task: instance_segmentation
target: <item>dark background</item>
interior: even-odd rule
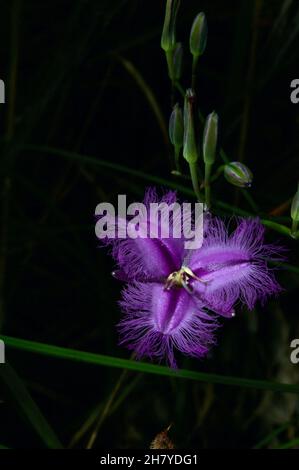
[[[127,194],[129,200],[141,200],[145,189],[150,183],[145,179],[87,161],[85,156],[127,167],[190,187],[189,181],[175,179],[170,172],[173,168],[172,151],[165,133],[170,112],[170,89],[164,54],[160,47],[160,37],[164,16],[164,1],[134,0],[54,0],[50,1],[13,0],[1,2],[0,37],[0,78],[6,82],[6,104],[0,106],[1,146],[1,262],[0,266],[1,332],[7,335],[119,357],[129,358],[129,352],[118,346],[116,326],[121,316],[118,306],[121,284],[111,277],[113,263],[105,249],[99,248],[94,232],[94,208],[101,201],[115,202],[118,194]],[[290,103],[290,81],[298,76],[299,5],[297,1],[251,0],[183,0],[179,11],[177,36],[185,45],[183,87],[189,87],[191,61],[188,51],[188,36],[193,19],[200,10],[206,13],[209,29],[208,46],[200,62],[197,83],[198,103],[205,116],[215,108],[221,119],[221,143],[231,160],[243,159],[254,173],[254,184],[250,192],[256,204],[255,211],[243,195],[220,178],[212,190],[215,198],[252,213],[260,213],[288,225],[290,200],[295,193],[299,171],[299,107]],[[246,448],[254,446],[282,424],[285,429],[267,445],[277,446],[298,436],[298,396],[193,382],[131,372],[120,393],[126,392],[126,385],[133,384],[127,395],[102,425],[95,446],[118,448],[147,448],[155,435],[172,423],[171,436],[178,448]],[[245,310],[220,331],[218,345],[204,362],[179,357],[179,367],[243,377],[298,383],[299,367],[290,363],[290,340],[298,337],[298,272],[282,268],[277,275],[285,290],[279,298],[249,313]],[[66,446],[94,409],[107,400],[120,375],[118,370],[51,359],[17,351],[7,350],[9,361],[26,384],[33,398]],[[43,447],[42,443],[21,416],[0,384],[0,443],[15,448]],[[298,262],[298,242],[268,229],[267,240],[279,242],[289,248],[288,263],[295,267]],[[142,88],[137,83],[135,74],[140,74],[156,98],[165,122],[161,128]],[[76,159],[48,151],[46,147],[76,152]],[[133,64],[137,72],[130,74],[123,65],[124,58]],[[74,446],[84,448],[90,435],[90,430]],[[229,217],[235,210],[221,211]]]

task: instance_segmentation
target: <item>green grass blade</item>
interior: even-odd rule
[[[56,156],[75,161],[84,165],[89,165],[95,168],[104,168],[137,178],[160,185],[167,186],[173,189],[176,189],[181,192],[194,197],[194,193],[193,190],[177,184],[176,182],[167,180],[141,171],[108,161],[104,160],[98,158],[77,153],[60,149],[45,146],[31,145],[27,145],[23,148],[38,152],[47,153]]]
[[[6,336],[1,336],[7,346],[23,351],[26,351],[57,358],[92,364],[131,370],[165,376],[183,379],[188,379],[203,382],[218,384],[235,386],[280,392],[299,394],[299,385],[295,384],[287,384],[261,380],[257,380],[238,377],[233,377],[209,373],[206,373],[184,369],[174,370],[164,366],[132,360],[128,360],[109,356],[60,347],[42,343]]]
[[[290,441],[280,445],[274,448],[277,449],[286,449],[297,448],[299,445],[299,438],[297,438]]]
[[[155,96],[153,92],[133,63],[126,59],[122,57],[117,57],[125,69],[133,78],[136,82],[139,87],[146,98],[156,118],[161,131],[163,136],[164,142],[167,148],[169,144],[168,131],[167,126],[161,109],[158,101]]]
[[[273,263],[273,265],[276,265],[278,267],[293,273],[299,274],[299,268],[298,266],[294,266],[287,263]]]
[[[275,430],[270,433],[254,446],[254,449],[260,449],[264,447],[268,444],[271,444],[274,438],[287,429],[290,425],[290,423],[284,423],[284,424],[277,428]]]
[[[159,185],[166,186],[172,189],[176,189],[183,194],[194,198],[194,191],[190,188],[188,188],[173,181],[168,180],[137,170],[118,164],[93,157],[69,151],[45,146],[31,145],[27,145],[23,148],[33,151],[47,153],[56,156],[75,161],[82,164],[90,165],[96,168],[104,168],[141,179]],[[215,201],[215,206],[240,216],[251,216],[253,215],[249,212],[221,201]],[[270,228],[286,235],[290,235],[290,229],[281,225],[265,219],[262,219],[262,223]]]
[[[0,377],[9,395],[16,403],[20,412],[24,416],[34,429],[47,448],[58,449],[63,447],[50,426],[31,397],[24,384],[10,365],[6,363],[6,364],[0,366]]]
[[[290,236],[291,232],[290,228],[272,221],[267,220],[265,219],[261,219],[262,223],[267,227],[272,229],[282,234]]]

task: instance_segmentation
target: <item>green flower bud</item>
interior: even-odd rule
[[[176,18],[179,6],[180,0],[167,0],[166,7],[165,16],[162,34],[161,39],[161,48],[166,52],[170,52],[175,48],[176,44],[176,36],[175,32],[176,22]]]
[[[187,89],[185,97],[184,110],[184,133],[183,154],[184,158],[188,161],[189,164],[195,164],[198,158],[198,154],[195,136],[194,123],[194,115],[195,95],[192,89]]]
[[[171,143],[176,147],[181,148],[183,144],[184,125],[182,111],[178,103],[174,106],[174,107],[170,117],[169,124],[169,135]]]
[[[206,120],[205,125],[203,136],[203,158],[205,163],[210,165],[214,163],[216,157],[216,153],[218,136],[218,117],[217,113],[213,112],[209,114]]]
[[[294,222],[298,223],[299,221],[299,182],[298,184],[298,188],[296,193],[293,199],[291,207],[291,217]]]
[[[243,164],[239,162],[230,162],[224,166],[224,175],[227,181],[232,184],[239,187],[246,188],[250,187],[252,182],[253,177],[252,173],[248,167]]]
[[[175,81],[179,81],[181,77],[182,69],[183,49],[182,45],[181,43],[177,43],[175,48],[173,52],[172,67],[173,80]]]
[[[191,54],[195,57],[200,57],[204,52],[206,47],[207,41],[207,35],[208,31],[206,18],[205,14],[201,11],[196,17],[193,22],[190,34],[190,42],[189,40]]]

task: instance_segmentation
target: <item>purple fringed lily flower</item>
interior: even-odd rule
[[[214,342],[214,332],[218,325],[217,317],[233,317],[236,303],[245,303],[251,310],[259,298],[262,302],[270,295],[277,293],[281,290],[267,264],[267,260],[281,259],[279,247],[264,244],[264,228],[258,219],[237,219],[238,226],[230,236],[224,224],[219,218],[206,215],[204,226],[204,241],[200,249],[184,250],[184,238],[146,238],[107,240],[112,246],[112,254],[118,265],[115,276],[127,283],[120,304],[125,314],[119,325],[121,338],[120,342],[135,352],[138,359],[144,356],[160,359],[166,358],[171,367],[175,367],[174,349],[176,349],[187,355],[200,358],[204,356]],[[144,202],[147,207],[151,202],[164,202],[171,204],[176,201],[176,193],[169,192],[159,201],[154,190],[148,190]]]

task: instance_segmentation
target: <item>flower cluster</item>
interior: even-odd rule
[[[200,358],[206,354],[215,341],[215,330],[218,326],[220,317],[232,318],[235,314],[235,309],[238,304],[246,304],[249,309],[253,308],[257,300],[265,301],[268,296],[278,293],[281,289],[268,265],[268,261],[281,259],[281,249],[273,245],[264,245],[264,228],[258,218],[236,219],[236,228],[229,235],[228,230],[221,219],[205,214],[204,219],[204,238],[202,246],[198,249],[188,250],[184,248],[184,237],[178,238],[122,238],[105,241],[112,246],[112,255],[118,265],[114,275],[126,283],[120,304],[125,315],[119,324],[120,342],[135,352],[137,358],[146,357],[159,360],[166,358],[169,365],[175,368],[176,362],[174,353],[176,349],[189,356]],[[160,201],[154,189],[149,189],[146,194],[144,203],[147,207],[152,202],[165,202],[170,205],[176,201],[176,193],[171,191],[166,193]]]

